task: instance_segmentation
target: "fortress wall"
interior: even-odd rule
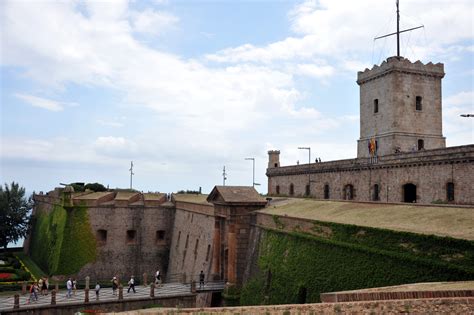
[[[197,280],[201,269],[205,273],[206,279],[210,279],[211,266],[212,262],[214,225],[215,219],[213,214],[214,210],[214,206],[188,202],[176,202],[176,208],[170,252],[168,274],[165,280],[170,281],[183,280],[183,274],[186,274],[186,281],[192,279]]]
[[[89,219],[91,223],[91,227],[97,238],[97,246],[98,254],[96,262],[88,264],[80,270],[79,277],[88,275],[92,277],[107,278],[117,275],[124,280],[133,275],[141,277],[143,273],[153,274],[157,268],[166,269],[168,262],[168,254],[173,218],[173,210],[165,207],[148,207],[140,206],[118,207],[103,207],[88,208]],[[107,231],[106,241],[102,240],[99,230]]]
[[[401,163],[385,167],[381,166],[352,167],[345,169],[324,172],[312,173],[310,178],[311,182],[311,196],[320,199],[324,199],[324,185],[328,183],[330,194],[329,199],[344,199],[343,189],[345,185],[350,184],[354,187],[354,201],[372,201],[373,185],[378,183],[380,201],[387,202],[403,202],[403,184],[412,183],[417,186],[417,203],[430,203],[438,200],[447,201],[446,185],[449,181],[455,184],[455,203],[462,204],[474,204],[474,185],[472,179],[474,172],[474,160],[461,163],[440,161],[436,163],[423,162],[413,163]],[[294,196],[303,196],[309,181],[308,173],[292,174],[287,175],[269,175],[269,190],[270,194],[276,194],[276,185],[280,186],[280,195],[290,195],[290,185],[294,184]],[[300,165],[300,169],[305,168]]]

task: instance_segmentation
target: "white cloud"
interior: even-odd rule
[[[65,103],[52,100],[39,97],[25,94],[18,93],[14,95],[20,99],[32,106],[42,108],[51,111],[61,111],[64,109],[64,105]],[[78,105],[74,103],[73,103],[73,105]]]
[[[331,77],[335,72],[335,70],[333,66],[327,65],[320,66],[315,64],[298,64],[296,68],[296,73],[303,75],[305,75],[318,78],[324,78]]]
[[[133,12],[131,15],[133,30],[136,32],[144,33],[154,35],[158,35],[163,33],[174,26],[179,20],[179,18],[167,12],[156,11],[149,9],[139,12]]]
[[[123,123],[120,122],[115,120],[105,120],[99,119],[98,118],[97,123],[103,126],[112,127],[123,127]]]

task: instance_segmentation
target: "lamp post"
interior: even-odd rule
[[[253,174],[252,181],[252,185],[254,188],[256,183],[255,182],[255,158],[251,157],[253,158],[245,158],[245,160],[252,160],[253,164]]]
[[[311,148],[309,147],[298,147],[298,149],[303,150],[308,150],[309,157],[308,162],[308,188],[307,195],[309,196],[311,191],[311,187],[310,172],[311,154]]]

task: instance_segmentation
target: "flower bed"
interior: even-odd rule
[[[0,273],[0,281],[11,280],[15,279],[16,277],[17,279],[17,275],[14,273]]]

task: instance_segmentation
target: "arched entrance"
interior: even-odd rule
[[[416,202],[416,185],[415,185],[411,183],[408,183],[403,186],[403,190],[404,202],[411,203]]]

